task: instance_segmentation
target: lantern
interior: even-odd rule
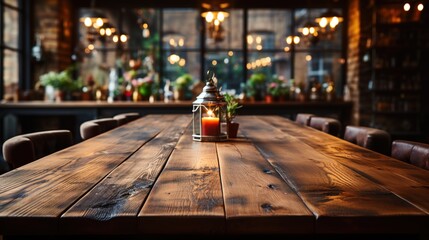
[[[196,101],[193,102],[193,140],[198,141],[224,141],[228,139],[227,123],[226,118],[227,108],[226,103],[223,96],[219,92],[215,84],[215,77],[213,73],[213,76],[207,80],[206,85],[203,89],[202,93],[198,96]]]

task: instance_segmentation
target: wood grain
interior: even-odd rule
[[[114,170],[94,188],[65,213],[60,220],[60,231],[64,233],[97,234],[118,234],[122,233],[135,234],[137,228],[136,217],[142,206],[153,184],[157,178],[174,148],[179,138],[190,123],[191,119],[190,116],[175,116],[177,117],[164,119],[166,124],[159,134],[144,145],[131,156],[122,164]]]
[[[427,220],[427,215],[423,212],[386,189],[355,172],[306,144],[302,141],[290,135],[286,134],[276,127],[269,124],[271,118],[267,117],[263,121],[255,117],[248,117],[244,120],[240,120],[240,128],[244,135],[250,138],[264,156],[299,195],[311,211],[317,216],[316,227],[316,233],[339,233],[343,232],[356,233],[409,232],[420,230]]]
[[[298,128],[294,123],[278,117],[272,118],[267,118],[263,117],[263,119],[268,121],[285,132],[298,138],[322,154],[333,159],[363,176],[380,185],[409,202],[429,215],[429,172],[415,166],[372,151],[332,136],[317,132],[310,128]]]
[[[224,195],[225,208],[228,234],[263,234],[269,232],[273,234],[298,233],[313,233],[315,218],[292,189],[285,183],[281,177],[251,143],[247,140],[239,140],[235,139],[224,143],[218,143],[217,145],[222,181],[222,188]]]
[[[224,208],[215,143],[211,142],[196,142],[192,140],[192,133],[189,127],[187,133],[181,137],[175,149],[169,159],[166,166],[154,185],[139,215],[139,231],[146,234],[223,234],[225,230],[224,215]]]
[[[133,123],[120,128],[117,128],[81,143],[48,156],[10,172],[0,176],[0,196],[0,232],[7,232],[13,234],[37,233],[38,232],[54,234],[58,232],[58,219],[61,214],[115,168],[125,160],[146,142],[158,134],[165,123],[161,122],[158,117],[151,116],[137,121],[151,121],[158,122],[157,126]],[[171,121],[175,118],[171,116]]]

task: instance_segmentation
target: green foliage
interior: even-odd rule
[[[265,88],[266,79],[266,75],[263,73],[253,73],[247,81],[246,86],[246,91],[249,96],[254,96],[263,92]]]
[[[184,89],[188,89],[192,84],[193,83],[193,79],[191,75],[186,73],[177,78],[175,82],[172,83],[173,87],[178,90]]]
[[[47,73],[40,76],[40,83],[42,86],[46,86],[51,85],[53,88],[61,90],[69,90],[73,89],[75,84],[71,76],[70,71],[66,70],[65,70],[58,73],[58,72],[51,71]]]
[[[270,95],[275,97],[284,96],[288,95],[289,91],[289,88],[284,80],[277,78],[279,77],[273,76],[273,78],[267,87],[267,91]]]
[[[234,96],[227,93],[226,92],[223,96],[227,104],[227,121],[230,122],[235,118],[237,113],[237,109],[241,108],[243,106],[241,105],[240,105],[238,101]]]

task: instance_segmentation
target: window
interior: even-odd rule
[[[333,83],[338,89],[342,89],[342,75],[344,61],[341,57],[343,52],[342,29],[341,23],[333,32],[320,34],[316,37],[304,37],[301,30],[304,25],[322,14],[327,9],[228,9],[229,16],[222,23],[221,41],[216,41],[209,36],[208,27],[205,21],[201,19],[199,10],[191,8],[164,8],[162,9],[129,9],[122,16],[121,22],[113,20],[114,24],[118,25],[130,33],[130,40],[120,48],[123,55],[118,57],[118,46],[110,41],[105,42],[104,54],[111,54],[104,58],[106,65],[111,66],[116,64],[108,61],[123,59],[131,60],[151,56],[156,70],[159,74],[161,86],[168,81],[172,82],[184,74],[190,74],[194,80],[204,80],[207,70],[213,70],[217,76],[220,86],[225,90],[230,90],[238,94],[242,91],[246,81],[255,73],[262,73],[266,75],[268,82],[274,78],[281,78],[307,91],[315,84],[322,85],[328,82]],[[147,38],[141,38],[141,29],[134,29],[139,19],[145,19],[149,25],[151,35]],[[130,67],[126,61],[123,66],[125,71]],[[115,19],[115,15],[110,10],[109,18]],[[92,52],[86,56],[94,58],[96,52]],[[104,48],[96,45],[96,51]],[[341,12],[339,8],[334,10]],[[246,33],[246,39],[242,38]],[[290,37],[292,41],[288,42]]]
[[[19,31],[21,11],[18,0],[2,0],[0,3],[0,7],[2,14],[1,25],[3,26],[1,34],[0,48],[1,52],[0,60],[1,64],[0,72],[1,80],[0,97],[4,99],[11,100],[15,98],[19,85],[20,76],[19,75],[20,60],[22,53],[22,49],[20,46],[19,35]]]

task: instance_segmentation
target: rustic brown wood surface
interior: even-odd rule
[[[148,236],[170,234],[196,235],[201,234],[207,235],[292,234],[316,234],[397,233],[428,234],[429,218],[429,181],[427,171],[368,150],[308,127],[300,126],[285,118],[277,116],[240,116],[236,119],[240,124],[239,137],[225,142],[196,142],[192,140],[191,115],[149,115],[139,119],[0,176],[0,235],[127,235]]]

